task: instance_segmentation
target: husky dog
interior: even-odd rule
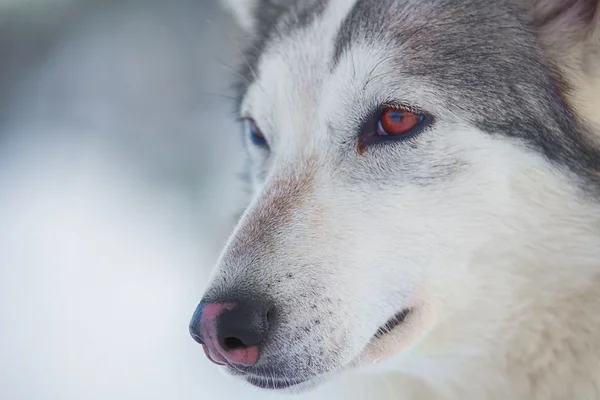
[[[350,369],[392,374],[397,399],[600,399],[600,148],[597,134],[600,121],[600,2],[593,0],[230,0],[230,6],[254,40],[244,57],[238,114],[244,124],[251,169],[252,197],[227,245],[190,326],[192,336],[202,344],[209,359],[255,386],[272,389],[306,389]]]

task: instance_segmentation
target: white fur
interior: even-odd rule
[[[272,217],[274,205],[284,201],[291,216],[284,225],[273,219],[271,229],[283,233],[269,243],[276,249],[261,259],[261,281],[289,271],[303,276],[297,285],[279,289],[298,293],[317,283],[323,292],[313,294],[316,304],[335,312],[304,341],[330,355],[327,367],[334,375],[358,359],[360,370],[385,376],[396,398],[427,399],[590,399],[600,397],[600,247],[600,210],[596,201],[582,194],[569,176],[538,155],[502,138],[493,138],[448,113],[436,100],[435,89],[413,79],[386,81],[386,74],[393,66],[384,60],[388,47],[356,42],[331,73],[329,65],[336,33],[353,2],[341,0],[332,3],[320,20],[271,45],[258,66],[259,81],[250,86],[242,105],[242,115],[254,118],[271,144],[271,153],[249,146],[256,170],[255,196],[224,252],[214,276],[216,282],[225,271],[242,280],[243,254],[265,243],[253,243],[256,225]],[[401,144],[369,150],[361,157],[349,146],[342,148],[358,117],[390,96],[421,107],[440,117],[434,126],[416,140],[413,149]],[[403,324],[381,339],[372,340],[373,333],[393,314],[407,306],[414,310]],[[309,324],[314,314],[300,307],[291,312],[290,330]],[[446,178],[426,183],[419,181],[436,174],[440,165],[460,170]],[[300,357],[302,342],[289,345]],[[338,301],[329,309],[324,303],[327,297]],[[378,78],[366,83],[375,68]],[[409,165],[409,170],[399,171],[397,165]],[[331,338],[334,331],[344,342]]]

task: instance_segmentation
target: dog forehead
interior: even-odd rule
[[[267,26],[249,50],[248,61],[241,71],[245,82],[240,84],[242,97],[248,87],[259,78],[271,79],[271,75],[263,77],[264,67],[277,55],[288,59],[286,67],[296,77],[304,79],[318,76],[325,72],[325,64],[333,71],[343,56],[358,46],[386,47],[391,58],[398,63],[398,69],[417,76],[425,76],[439,85],[441,90],[472,89],[474,96],[462,96],[479,104],[478,94],[489,92],[507,92],[507,73],[530,83],[527,74],[536,75],[542,71],[526,72],[520,66],[536,61],[535,39],[515,17],[516,10],[506,0],[485,4],[477,0],[377,0],[333,0],[323,1],[311,0],[295,2],[271,20],[260,21]]]
[[[303,6],[292,7],[272,23],[271,33],[260,43],[261,51],[253,65],[249,65],[246,77],[250,84],[243,96],[242,110],[248,103],[252,105],[251,113],[276,132],[283,128],[277,125],[277,119],[305,127],[311,121],[323,121],[333,104],[365,101],[360,96],[361,90],[348,90],[354,87],[362,87],[374,73],[384,68],[388,70],[389,84],[408,86],[410,81],[398,82],[402,71],[418,70],[417,74],[425,75],[433,72],[428,66],[436,39],[435,34],[427,35],[426,28],[438,18],[452,20],[453,10],[445,10],[440,14],[435,1],[421,4],[415,0],[381,0],[377,2],[361,0],[331,0],[319,1],[297,2]],[[429,40],[429,46],[422,48],[417,52],[409,47],[415,43],[419,46]],[[416,31],[423,31],[411,44],[410,37]],[[390,88],[381,87],[385,93]],[[432,68],[439,71],[439,64]],[[435,79],[439,83],[445,80]]]
[[[287,125],[306,126],[309,122],[318,120],[319,104],[322,98],[323,87],[330,75],[330,61],[334,55],[337,35],[340,27],[356,0],[330,0],[329,2],[308,2],[314,6],[297,9],[293,14],[282,16],[273,29],[275,33],[270,38],[263,46],[262,52],[254,65],[249,65],[247,80],[251,82],[242,95],[244,100],[241,105],[242,112],[247,111],[264,123],[270,124],[272,129],[277,130],[277,120],[285,121]],[[306,15],[302,18],[299,10],[304,10]]]
[[[386,61],[397,63],[397,70],[428,79],[436,83],[441,91],[458,88],[473,88],[476,95],[496,83],[505,86],[507,82],[499,82],[493,63],[482,64],[478,59],[488,53],[502,60],[527,61],[512,53],[513,49],[531,45],[526,42],[503,47],[500,40],[507,32],[507,25],[514,27],[514,21],[504,10],[492,12],[493,21],[486,17],[486,10],[476,6],[477,1],[455,1],[435,0],[424,2],[413,0],[379,0],[375,2],[368,0],[310,0],[294,2],[274,20],[264,22],[271,24],[271,28],[266,30],[251,49],[242,73],[245,83],[241,83],[241,98],[245,97],[248,88],[259,84],[276,86],[278,90],[263,95],[283,94],[288,98],[300,96],[295,101],[314,98],[324,79],[338,68],[341,60],[356,62],[353,52],[366,46],[386,50]],[[480,85],[472,79],[476,76],[487,78],[488,75],[496,76],[495,80],[479,79]],[[473,96],[463,96],[479,104],[483,100]],[[506,87],[493,88],[495,92],[502,92]],[[498,42],[498,47],[488,44]]]

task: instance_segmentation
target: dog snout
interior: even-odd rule
[[[202,301],[198,306],[192,318],[190,325],[191,336],[199,343],[203,345],[206,356],[213,362],[220,365],[228,365],[234,367],[251,367],[259,361],[261,347],[267,335],[269,327],[275,309],[267,302],[254,299],[235,300],[214,302],[210,301]]]

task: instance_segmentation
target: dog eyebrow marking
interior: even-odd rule
[[[394,24],[392,16],[392,10],[396,13],[402,13],[402,5],[397,4],[395,0],[379,0],[376,4],[372,1],[358,0],[344,19],[339,29],[336,37],[331,65],[331,71],[336,68],[343,54],[350,49],[353,42],[365,32],[379,32],[381,28],[386,21],[388,26]]]

